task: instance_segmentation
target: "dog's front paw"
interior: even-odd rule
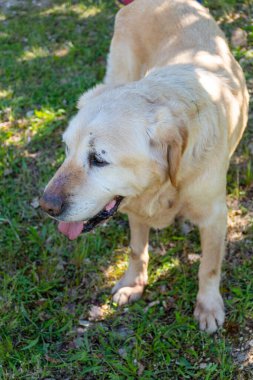
[[[144,286],[140,285],[135,285],[133,286],[126,286],[119,288],[116,285],[112,290],[113,297],[113,301],[119,305],[120,306],[133,302],[137,300],[142,296],[144,288]]]
[[[210,334],[214,333],[219,327],[223,325],[225,317],[224,306],[222,298],[219,293],[216,297],[208,297],[198,296],[196,305],[194,313],[195,318],[199,321],[199,326],[201,330],[205,331]]]

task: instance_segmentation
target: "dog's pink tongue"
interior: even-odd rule
[[[58,228],[59,232],[60,232],[66,236],[71,240],[73,240],[77,238],[81,233],[83,229],[84,222],[60,222],[58,226]],[[113,209],[116,204],[116,200],[112,200],[106,205],[105,210],[109,212]]]
[[[66,236],[71,240],[73,240],[77,238],[81,233],[83,228],[83,222],[60,222],[58,226],[58,230]]]
[[[116,204],[116,200],[113,200],[111,201],[106,205],[105,210],[109,212],[110,211],[111,211]]]

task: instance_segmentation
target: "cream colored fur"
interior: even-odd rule
[[[85,220],[98,212],[116,195],[125,196],[120,210],[128,214],[131,232],[131,249],[129,267],[124,276],[113,288],[113,299],[121,305],[139,298],[148,280],[148,239],[150,227],[161,228],[168,226],[178,216],[189,219],[199,227],[202,250],[202,257],[199,272],[199,289],[195,311],[201,329],[211,333],[224,323],[224,306],[219,290],[221,264],[224,253],[227,217],[226,198],[226,175],[230,158],[241,138],[247,121],[248,95],[242,71],[230,52],[223,34],[207,10],[194,0],[135,0],[132,4],[119,11],[116,17],[114,34],[111,45],[106,76],[103,83],[82,96],[79,101],[79,112],[72,120],[63,137],[70,150],[63,165],[52,181],[65,171],[83,172],[70,187],[71,201],[68,209],[59,219],[67,221]],[[88,153],[92,148],[104,156],[110,164],[102,168],[89,168]]]

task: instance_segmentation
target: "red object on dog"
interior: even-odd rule
[[[126,5],[130,4],[133,0],[119,0],[122,4]]]

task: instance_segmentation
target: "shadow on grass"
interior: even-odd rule
[[[101,79],[104,75],[105,57],[112,33],[114,2],[87,1],[83,3],[79,2],[53,1],[39,2],[43,7],[36,6],[36,2],[12,2],[17,5],[13,8],[1,8],[0,46],[1,54],[0,65],[2,93],[0,101],[1,135],[0,171],[1,178],[1,223],[5,230],[0,239],[3,246],[3,252],[23,252],[24,241],[29,241],[29,228],[38,225],[40,217],[34,208],[30,205],[34,198],[40,194],[45,184],[63,157],[60,136],[67,123],[67,119],[74,110],[77,98],[81,93]]]
[[[12,106],[15,118],[25,115],[28,110],[48,107],[57,109],[67,105],[72,111],[76,102],[76,96],[103,78],[105,58],[107,52],[112,32],[113,20],[112,9],[116,10],[112,1],[107,3],[93,2],[80,3],[76,6],[64,1],[55,1],[52,9],[48,7],[42,10],[34,6],[26,8],[19,7],[15,13],[7,13],[6,18],[3,22],[0,35],[1,49],[1,78],[2,86],[6,91],[7,95],[2,96],[1,105],[2,109]],[[59,99],[65,103],[59,104]],[[94,15],[90,15],[92,8]],[[52,11],[59,6],[57,11]]]

